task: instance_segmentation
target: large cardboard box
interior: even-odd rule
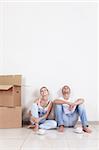
[[[12,107],[17,106],[21,106],[21,75],[2,75],[4,76],[0,76],[0,106],[5,106],[9,107],[10,106]]]
[[[20,107],[0,107],[0,128],[18,128],[22,127],[22,108]]]

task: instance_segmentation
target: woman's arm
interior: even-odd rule
[[[52,108],[52,103],[51,100],[46,108],[47,110],[46,114],[45,114],[41,117],[39,118],[40,120],[48,118],[50,112]]]
[[[42,117],[36,118],[32,116],[31,118],[33,122],[38,123],[43,119],[46,119],[48,116],[52,108],[52,102],[49,102],[48,107],[47,105],[47,110],[46,115],[45,113]],[[31,111],[30,114],[31,116]]]
[[[35,103],[39,104],[40,102],[40,98],[37,98],[39,99],[34,100],[34,104]]]

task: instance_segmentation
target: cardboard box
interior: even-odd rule
[[[5,76],[0,76],[0,106],[5,106],[9,107],[10,106],[12,107],[17,106],[21,106],[21,75],[3,75]]]
[[[22,108],[20,107],[0,107],[0,128],[18,128],[22,127]]]
[[[0,85],[16,85],[21,86],[21,75],[0,75]]]

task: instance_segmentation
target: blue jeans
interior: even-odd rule
[[[40,109],[36,103],[34,103],[32,104],[31,113],[32,115],[30,119],[31,124],[35,124],[34,123],[31,118],[32,118],[32,116],[36,118],[42,117],[45,113],[46,115],[46,111],[42,109]],[[57,127],[57,124],[55,120],[50,120],[42,119],[39,123],[39,128],[46,129],[52,129]]]
[[[79,117],[80,117],[81,122],[83,127],[86,127],[88,124],[86,113],[86,111],[83,105],[84,104],[79,104],[81,105],[78,105],[73,113],[69,114],[65,114],[63,110],[63,105],[56,105],[55,108],[55,119],[57,122],[58,126],[65,125],[63,126],[69,127],[73,126],[74,127],[75,126],[77,122]]]

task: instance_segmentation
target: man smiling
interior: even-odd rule
[[[65,85],[64,87],[63,85],[62,92],[62,97],[58,98],[59,99],[54,100],[55,105],[56,103],[55,110],[55,116],[58,126],[58,131],[60,132],[64,132],[64,127],[74,127],[76,124],[78,120],[78,118],[79,116],[82,124],[82,128],[84,132],[91,133],[92,131],[89,127],[86,114],[86,111],[83,105],[84,101],[85,100],[81,98],[76,100],[75,102],[69,102],[69,99],[71,91],[69,86]]]

